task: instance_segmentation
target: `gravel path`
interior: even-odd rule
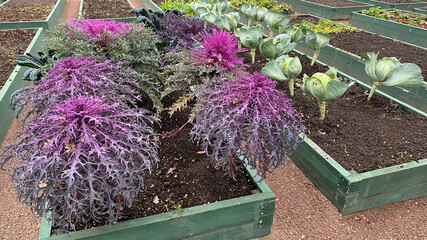
[[[271,235],[259,239],[265,240],[288,239],[386,239],[422,239],[427,240],[427,197],[424,197],[388,205],[383,207],[365,211],[342,217],[335,208],[293,164],[290,160],[287,165],[276,170],[274,175],[270,175],[266,181],[268,185],[277,196],[275,216]],[[11,188],[10,178],[1,170],[0,175],[0,202],[2,206],[0,213],[0,240],[30,239],[37,239],[40,222],[40,218],[34,215],[16,200],[16,195]],[[76,18],[78,14],[79,0],[68,0],[63,16],[65,20]],[[18,127],[16,119],[9,130],[4,142],[12,142]],[[137,0],[130,0],[137,9],[142,6]]]

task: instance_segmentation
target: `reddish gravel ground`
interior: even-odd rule
[[[354,240],[363,239],[400,239],[422,239],[427,240],[427,197],[424,197],[388,205],[383,207],[365,211],[342,217],[335,208],[314,186],[290,160],[287,165],[276,170],[274,175],[270,175],[266,181],[268,185],[277,196],[275,216],[271,235],[259,239],[265,240],[288,239],[350,239]],[[0,174],[0,202],[2,209],[0,213],[0,240],[30,239],[37,239],[40,222],[40,218],[34,215],[16,200],[16,195],[11,189],[10,179],[3,170]],[[77,17],[79,5],[76,0],[67,0],[66,11],[63,16],[65,20]],[[13,142],[15,134],[18,130],[18,125],[15,119],[4,142]]]

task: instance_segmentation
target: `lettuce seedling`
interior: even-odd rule
[[[298,75],[301,73],[302,69],[301,63],[298,57],[290,57],[287,55],[283,55],[285,56],[281,56],[275,60],[267,63],[261,70],[261,73],[267,74],[268,77],[275,80],[284,81],[289,81],[288,84],[290,93],[290,97],[294,95],[294,83]]]
[[[302,88],[303,92],[309,96],[318,100],[319,108],[321,114],[319,120],[322,121],[326,118],[325,117],[326,101],[336,99],[342,96],[346,92],[348,88],[354,84],[354,82],[345,81],[343,82],[340,81],[337,76],[337,71],[335,68],[331,68],[325,73],[315,73],[311,78],[304,74],[303,81],[303,86]]]
[[[28,124],[17,143],[5,146],[0,164],[2,168],[6,166],[13,170],[12,181],[16,183],[15,189],[20,201],[24,203],[34,212],[45,218],[49,212],[53,227],[59,228],[65,231],[75,230],[75,224],[86,224],[91,220],[98,221],[104,218],[108,219],[108,223],[115,223],[120,216],[121,208],[132,204],[133,200],[138,193],[143,190],[143,178],[146,171],[150,171],[153,164],[158,163],[158,141],[152,141],[159,138],[151,126],[159,120],[143,109],[136,109],[130,110],[125,103],[119,102],[112,104],[106,103],[99,97],[77,96],[71,96],[66,100],[55,102],[40,115],[33,118]]]
[[[270,37],[272,38],[274,34],[274,31],[280,31],[285,28],[292,19],[291,16],[287,15],[284,15],[280,12],[270,10],[267,13],[264,20],[268,27],[269,27],[270,33]]]
[[[285,34],[280,34],[273,38],[268,38],[263,41],[260,46],[260,53],[270,61],[271,61],[282,55],[287,53],[291,51],[295,48],[297,44],[291,42],[291,37]]]
[[[380,85],[391,86],[413,87],[417,87],[422,85],[424,79],[420,67],[415,64],[411,63],[400,63],[399,60],[393,57],[385,57],[377,62],[378,54],[371,52],[367,52],[362,55],[361,59],[365,61],[365,70],[368,75],[375,81],[368,96],[367,101],[370,101],[375,91]]]
[[[315,32],[310,30],[304,27],[303,32],[305,31],[306,43],[307,46],[314,50],[314,54],[312,59],[311,66],[313,66],[322,48],[326,46],[329,42],[330,38],[328,34],[320,32]]]
[[[220,79],[213,83],[206,84],[196,93],[199,102],[195,110],[195,122],[190,134],[192,140],[200,144],[208,155],[212,154],[215,162],[223,166],[227,164],[232,175],[234,165],[241,160],[235,156],[240,155],[245,159],[244,163],[257,170],[257,174],[264,180],[267,172],[272,170],[286,162],[286,156],[296,149],[301,140],[298,135],[305,131],[300,114],[292,107],[291,100],[284,97],[283,93],[275,89],[275,82],[256,72],[243,78],[239,76],[236,80]]]
[[[244,27],[240,28],[240,30],[239,34],[240,40],[243,44],[244,45],[250,49],[252,57],[252,64],[255,63],[255,53],[256,49],[263,41],[264,28],[261,24],[256,26],[248,27]]]
[[[66,99],[72,96],[96,96],[101,97],[110,103],[120,102],[136,106],[137,101],[141,101],[140,94],[140,90],[144,89],[153,101],[154,106],[161,104],[154,94],[150,93],[157,87],[154,84],[149,87],[142,87],[140,86],[152,84],[147,79],[130,68],[131,67],[128,63],[104,59],[79,57],[81,58],[69,57],[58,62],[47,72],[47,76],[43,79],[39,85],[22,89],[12,98],[12,107],[18,115],[24,105],[28,104],[30,108],[26,111],[23,122],[33,113],[40,114],[51,105],[58,101]]]

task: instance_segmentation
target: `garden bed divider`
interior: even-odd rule
[[[412,11],[419,14],[427,14],[427,8],[425,7],[423,8],[414,8]]]
[[[182,239],[202,239],[206,240],[227,239],[249,239],[264,236],[270,233],[273,220],[275,205],[275,196],[268,187],[265,182],[259,183],[259,178],[252,178],[256,172],[246,167],[246,170],[251,177],[258,190],[251,195],[207,204],[155,215],[123,222],[113,225],[107,225],[79,231],[55,236],[50,236],[51,231],[51,227],[45,218],[42,219],[39,235],[39,240],[58,240],[73,239],[110,240],[145,239],[149,240],[154,239],[159,240]]]
[[[320,4],[312,2],[301,0],[291,0],[289,1],[280,0],[276,1],[280,4],[283,3],[290,3],[295,10],[309,14],[332,20],[349,20],[351,12],[360,10],[364,9],[368,9],[374,6],[366,3],[362,3],[355,1],[349,0],[349,2],[354,2],[360,4],[366,4],[363,6],[339,7],[334,7]]]
[[[7,133],[12,122],[15,117],[14,111],[10,108],[9,101],[10,97],[12,93],[19,89],[30,85],[30,82],[22,80],[24,74],[28,67],[23,67],[17,65],[0,91],[0,146],[4,138]],[[39,28],[36,33],[26,50],[25,53],[30,53],[35,54],[39,51],[42,41],[44,37],[45,30],[43,28]]]
[[[381,7],[383,9],[392,9],[396,8],[396,9],[412,11],[415,8],[423,7],[427,6],[427,2],[419,1],[415,1],[415,3],[391,3],[374,0],[354,0],[356,1],[373,5],[377,7]]]
[[[50,28],[56,25],[59,21],[62,15],[64,8],[65,8],[66,0],[58,0],[55,5],[54,7],[48,16],[45,21],[27,21],[5,22],[0,22],[0,29],[35,29],[43,27],[44,28]]]
[[[371,32],[405,42],[413,44],[420,47],[427,48],[427,29],[425,29],[410,25],[370,16],[356,12],[352,12],[350,18],[350,24],[355,27]]]
[[[309,138],[305,136],[304,140],[293,154],[289,156],[295,164],[312,182],[336,207],[342,215],[345,215],[360,211],[382,206],[387,204],[427,195],[427,163],[427,159],[423,159],[385,168],[363,173],[358,173],[346,170],[330,156]],[[425,118],[427,118],[427,113],[412,108],[412,106],[401,101],[379,90],[374,93],[392,100],[398,103],[404,107],[418,113]],[[363,83],[340,71],[338,75],[356,82],[360,86],[368,90],[370,89],[370,85]],[[327,65],[319,61],[316,61],[320,64]]]

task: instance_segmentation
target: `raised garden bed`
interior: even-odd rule
[[[427,41],[424,40],[427,39],[427,29],[422,28],[388,20],[362,14],[358,12],[352,12],[350,19],[350,24],[361,29],[381,35],[392,38],[419,46],[427,49]]]
[[[414,8],[413,11],[414,12],[421,14],[427,14],[427,7],[423,8]]]
[[[363,31],[356,31],[351,33],[336,33],[330,34],[331,39],[329,45],[322,49],[318,59],[323,62],[338,69],[359,80],[369,85],[373,85],[373,81],[365,72],[365,63],[359,58],[363,53],[371,51],[380,53],[379,57],[396,57],[404,62],[412,62],[421,67],[425,79],[427,79],[427,65],[424,60],[427,56],[427,50],[424,48],[417,47],[398,41],[367,32]],[[417,88],[408,88],[380,86],[381,91],[412,106],[419,112],[427,113],[427,90],[425,85]],[[293,23],[304,20],[316,23],[319,19],[315,17],[306,15],[300,16]],[[300,44],[297,49],[309,55],[313,55],[313,51],[303,44]]]
[[[410,11],[416,8],[427,6],[427,3],[423,1],[409,0],[358,0],[356,1],[361,2],[373,5],[384,9],[395,8],[404,10],[408,10]]]
[[[107,1],[99,0],[82,0],[83,4],[82,5],[82,10],[81,17],[87,19],[106,19],[127,18],[134,17],[134,14],[130,12],[134,7],[128,0],[105,0]]]
[[[298,11],[328,19],[335,20],[345,20],[350,18],[350,12],[357,11],[363,9],[367,9],[373,6],[373,5],[361,3],[354,1],[341,0],[339,1],[326,1],[328,2],[316,0],[311,1],[299,0],[293,0],[289,2],[297,12]],[[280,0],[277,3],[283,3],[286,1]]]
[[[0,29],[15,29],[19,28],[30,29],[34,29],[42,27],[48,28],[56,25],[61,16],[65,6],[66,0],[40,0],[34,1],[14,0],[10,0],[0,5]]]
[[[344,215],[384,205],[390,203],[427,195],[427,177],[424,173],[427,169],[427,152],[421,147],[426,140],[427,113],[422,113],[421,119],[414,116],[408,116],[417,120],[421,127],[413,132],[402,128],[401,118],[394,114],[411,115],[406,113],[390,100],[401,102],[383,93],[377,93],[385,99],[377,99],[375,103],[366,103],[367,92],[363,90],[371,87],[358,81],[358,85],[362,87],[352,86],[345,95],[339,99],[327,103],[327,120],[322,124],[318,124],[318,107],[316,101],[302,95],[301,90],[296,90],[294,99],[296,106],[300,107],[306,119],[308,134],[304,141],[290,157],[295,164],[336,207]],[[395,131],[399,128],[404,132],[417,135],[420,149],[416,151],[419,159],[413,158],[411,162],[405,152],[404,144],[400,155],[389,149],[388,142],[399,141],[395,138],[401,134]],[[303,72],[309,76],[318,71],[325,72],[328,68],[319,64],[311,68],[309,59],[298,53],[303,67]],[[380,131],[389,132],[390,139],[378,142],[374,138],[385,133]],[[349,124],[351,131],[357,131],[357,133],[339,134],[336,133],[344,130]],[[367,115],[374,115],[376,120],[367,120],[367,116],[361,114],[372,110],[377,113],[367,113]],[[252,70],[259,70],[266,61],[258,58],[258,66]],[[380,126],[372,127],[378,119],[385,120]],[[287,91],[287,83],[279,83],[279,88]],[[398,126],[389,128],[384,126],[394,122]],[[347,136],[350,144],[342,143]],[[346,119],[355,115],[361,119]],[[341,73],[341,76],[352,79],[350,76]],[[373,149],[383,149],[377,152]],[[348,113],[344,108],[348,108]]]
[[[10,95],[16,90],[28,85],[29,82],[21,80],[27,68],[25,67],[17,66],[13,68],[15,65],[16,54],[21,53],[29,53],[36,54],[43,38],[44,38],[44,30],[40,29],[36,31],[26,31],[20,30],[0,31],[1,41],[0,49],[2,49],[2,63],[0,80],[2,80],[0,95],[0,114],[1,118],[0,123],[0,144],[1,144],[5,136],[14,117],[14,112],[10,110],[9,101]]]

